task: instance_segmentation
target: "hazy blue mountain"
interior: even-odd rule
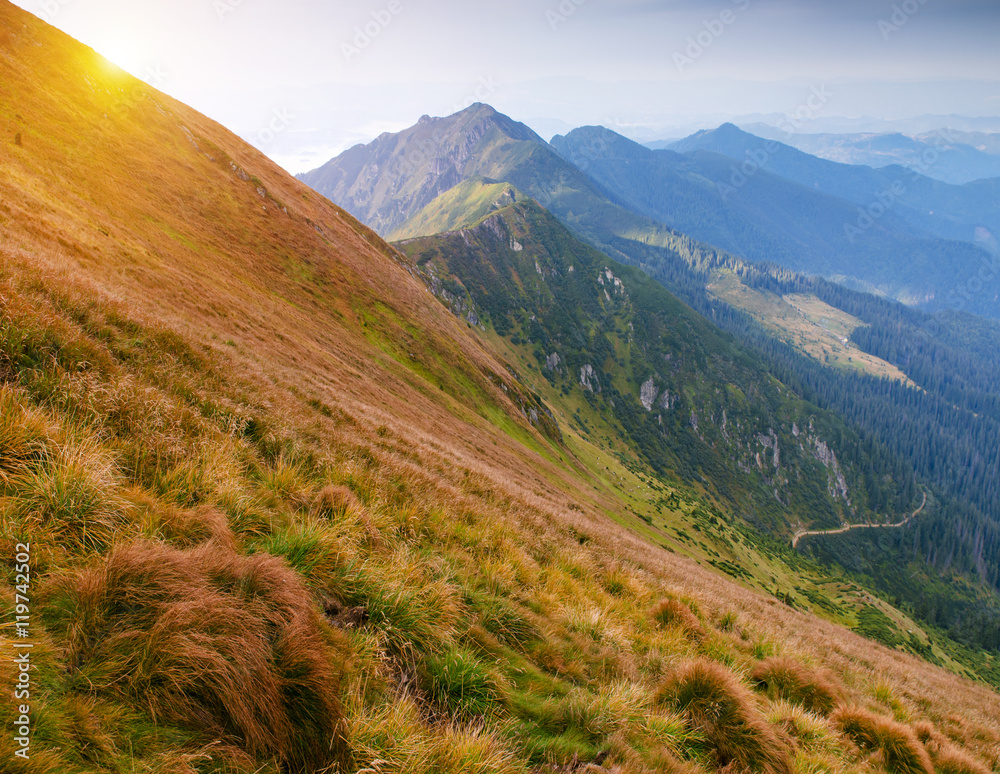
[[[743,127],[746,131],[763,138],[777,140],[812,155],[835,162],[879,168],[896,164],[920,171],[923,175],[951,184],[962,184],[977,180],[1000,176],[1000,135],[962,132],[944,128],[914,136],[898,133],[812,134],[788,132],[768,124],[756,123]],[[652,148],[668,148],[677,140],[648,145]]]
[[[847,200],[866,209],[875,206],[881,197],[890,199],[889,209],[917,230],[946,238],[972,241],[995,238],[1000,234],[1000,178],[981,180],[961,186],[950,185],[898,165],[892,165],[879,169],[838,163],[815,157],[779,142],[758,137],[741,130],[733,124],[725,124],[716,129],[703,131],[672,144],[670,149],[682,153],[709,151],[722,154],[743,163],[751,153],[754,158],[763,160],[763,168],[789,180]],[[988,229],[989,235],[976,232],[980,228]]]
[[[689,235],[757,262],[771,262],[797,271],[832,278],[912,303],[968,308],[995,317],[1000,311],[995,291],[962,297],[960,278],[974,277],[983,265],[993,266],[991,255],[972,241],[978,236],[989,241],[995,229],[961,219],[993,194],[987,183],[956,187],[923,178],[916,183],[896,181],[879,170],[832,163],[811,157],[792,148],[751,136],[728,124],[711,132],[703,132],[673,146],[687,152],[652,150],[602,127],[583,127],[551,142],[566,159],[585,170],[605,189],[632,210]],[[922,216],[906,200],[910,189],[937,202],[937,216]],[[977,185],[988,188],[986,196],[977,196]],[[1000,213],[985,213],[1000,221]],[[869,204],[858,207],[869,196]]]

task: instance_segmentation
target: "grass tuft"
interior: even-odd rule
[[[309,596],[296,574],[273,556],[240,557],[228,547],[211,542],[186,551],[147,541],[115,548],[99,567],[62,576],[53,582],[49,610],[54,628],[66,638],[67,663],[73,684],[145,709],[155,720],[183,726],[208,737],[236,739],[251,756],[275,756],[289,772],[315,771],[344,759],[346,753],[338,695],[339,667],[333,660]]]
[[[495,672],[467,649],[455,646],[440,654],[429,654],[424,661],[421,676],[426,691],[433,701],[453,718],[464,722],[491,716],[505,704],[505,697],[502,685]]]
[[[751,672],[750,679],[755,687],[772,699],[780,698],[799,705],[810,711],[828,715],[833,711],[843,694],[843,690],[832,675],[821,673],[787,657],[771,657],[757,664]]]
[[[316,495],[313,502],[313,510],[316,515],[329,519],[336,520],[342,519],[349,514],[360,512],[362,507],[360,501],[351,489],[346,486],[329,484],[321,489]]]
[[[930,722],[923,721],[913,725],[914,732],[929,754],[937,774],[990,774],[991,769],[966,752],[955,747],[947,737],[937,731]]]
[[[700,659],[684,663],[668,677],[657,694],[657,702],[685,714],[694,727],[703,734],[719,768],[730,766],[737,771],[750,771],[765,774],[789,774],[791,767],[788,744],[765,722],[756,709],[752,693],[742,685],[734,674],[716,662]]]
[[[650,612],[650,617],[659,625],[669,627],[678,627],[690,636],[700,639],[705,636],[706,630],[698,618],[687,604],[675,598],[665,598],[656,603]]]
[[[911,728],[900,723],[855,705],[850,705],[836,710],[831,719],[844,735],[864,751],[871,753],[887,770],[896,774],[933,774],[934,770],[929,755]]]
[[[61,448],[49,465],[15,479],[9,486],[16,494],[18,521],[24,535],[45,535],[46,539],[80,552],[105,550],[128,522],[127,505],[118,492],[114,463],[95,444],[85,443]]]

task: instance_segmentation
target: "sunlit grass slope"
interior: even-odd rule
[[[0,553],[3,569],[0,685],[13,686],[14,545],[31,543],[31,746],[29,759],[15,758],[12,730],[19,711],[6,686],[0,699],[0,771],[63,774],[78,772],[529,772],[596,762],[611,771],[912,771],[986,771],[1000,767],[1000,699],[991,691],[788,608],[650,545],[609,519],[615,500],[560,443],[554,426],[525,419],[542,406],[399,262],[380,240],[215,124],[108,67],[98,56],[0,1]]]

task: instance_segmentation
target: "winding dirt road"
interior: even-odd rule
[[[792,540],[792,549],[796,548],[799,541],[802,537],[818,535],[831,535],[844,533],[853,529],[872,528],[900,528],[906,525],[924,509],[927,501],[926,491],[923,495],[923,500],[920,506],[904,520],[895,524],[860,524],[848,525],[838,529],[830,530],[819,530],[811,531],[803,530],[796,533]]]

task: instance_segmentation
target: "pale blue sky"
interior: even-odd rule
[[[586,0],[382,0],[319,2],[312,0],[17,0],[17,4],[44,18],[165,91],[217,119],[296,172],[315,166],[349,145],[413,123],[422,114],[448,114],[474,100],[487,101],[546,135],[583,123],[602,123],[637,137],[677,135],[692,127],[754,113],[777,114],[793,112],[817,85],[833,93],[818,117],[870,115],[882,119],[932,114],[1000,115],[1000,3],[996,0]]]

